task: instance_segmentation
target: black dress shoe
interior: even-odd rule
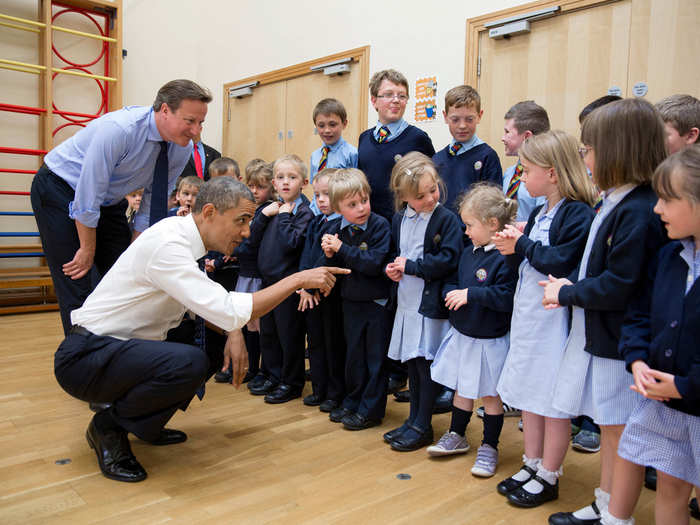
[[[369,418],[358,413],[352,413],[342,418],[341,422],[342,422],[345,429],[354,431],[367,429],[381,424],[381,419],[377,419]]]
[[[322,400],[318,395],[312,393],[312,394],[308,395],[303,398],[303,404],[307,406],[317,406],[321,405],[322,401]]]
[[[500,482],[497,486],[497,491],[501,494],[506,496],[510,493],[523,485],[529,481],[532,477],[536,475],[536,471],[527,465],[523,465],[520,470],[525,470],[529,474],[529,478],[523,481],[518,481],[511,477],[507,478]]]
[[[157,446],[163,446],[181,443],[187,440],[187,433],[178,430],[163,428],[160,433],[157,439],[149,442],[151,444]]]
[[[698,504],[698,499],[696,498],[692,498],[689,504],[689,506],[690,516],[697,520],[700,520],[700,508]]]
[[[214,379],[216,383],[231,383],[232,381],[232,375],[230,369],[229,369],[225,371],[219,371],[214,375]]]
[[[89,406],[90,410],[96,413],[107,409],[111,407],[111,403],[107,403],[89,402]]]
[[[256,376],[257,378],[257,372],[251,372],[250,370],[248,371],[247,371],[244,377],[242,382],[245,383],[247,383],[254,379]]]
[[[263,374],[259,373],[258,373],[248,382],[247,387],[250,390],[261,387],[267,379]]]
[[[396,402],[405,403],[410,402],[410,390],[400,390],[402,391],[395,392],[393,395]]]
[[[332,399],[326,399],[326,400],[319,404],[319,410],[322,412],[329,413],[333,411],[335,409],[339,407],[339,403],[336,401]]]
[[[644,486],[651,490],[656,491],[657,479],[657,474],[656,470],[652,467],[645,467],[645,471]]]
[[[600,525],[600,518],[582,519],[577,518],[570,512],[561,512],[550,515],[548,521],[549,525]],[[591,505],[594,511],[600,516],[600,512],[595,502],[595,500]]]
[[[341,407],[333,409],[330,413],[329,418],[331,422],[339,423],[347,416],[353,414],[351,410]]]
[[[252,395],[266,395],[270,393],[280,384],[269,379],[265,379],[265,381],[260,385],[256,387],[252,387],[249,389]]]
[[[555,484],[550,484],[536,474],[533,478],[543,486],[543,490],[537,494],[533,494],[525,490],[523,486],[516,489],[507,496],[510,503],[516,506],[526,508],[533,508],[558,498],[558,478]]]
[[[86,438],[90,447],[95,450],[100,468],[104,476],[110,479],[127,482],[136,482],[144,480],[147,476],[146,472],[133,455],[127,436],[127,432],[123,429],[113,429],[106,431],[101,431],[96,427],[93,418],[88,427],[86,433]]]
[[[443,389],[436,399],[433,410],[433,414],[439,414],[443,413],[450,412],[452,409],[454,394],[452,390],[445,388]]]
[[[280,385],[265,396],[264,401],[269,404],[278,404],[287,402],[296,398],[301,397],[302,390],[301,388],[283,384]]]
[[[388,389],[387,394],[394,394],[402,390],[407,385],[407,380],[405,379],[393,378],[393,377],[389,379],[388,385]]]
[[[422,429],[414,425],[408,424],[406,430],[390,442],[391,448],[394,450],[405,452],[417,450],[424,447],[432,444],[434,438],[432,426],[426,429]]]
[[[409,421],[407,420],[399,427],[394,429],[383,434],[383,438],[385,442],[390,443],[400,435],[407,429],[409,425]]]

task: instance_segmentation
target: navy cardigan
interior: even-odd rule
[[[406,260],[404,273],[422,278],[425,282],[419,312],[420,314],[433,319],[445,319],[449,318],[449,312],[445,306],[441,293],[444,280],[457,270],[459,260],[463,247],[462,232],[459,219],[442,205],[438,205],[431,216],[427,226],[424,238],[424,256],[415,260]],[[400,253],[400,234],[403,211],[394,215],[392,222],[392,238],[395,253]],[[393,283],[392,290],[392,303],[396,302],[398,283]]]
[[[250,239],[244,239],[239,246],[234,249],[233,256],[237,258],[240,267],[239,276],[253,278],[261,278],[257,265],[257,247],[252,246]],[[267,201],[257,206],[253,219],[251,222],[251,231],[253,228],[252,223],[257,220],[263,209],[273,201]]]
[[[456,310],[449,310],[450,324],[461,333],[472,338],[486,339],[502,337],[509,332],[514,295],[518,274],[507,265],[504,258],[496,248],[486,251],[481,247],[474,251],[472,247],[466,247],[461,256],[458,271],[447,280],[443,287],[443,299],[451,290],[467,288],[467,304]]]
[[[540,241],[532,241],[528,236],[534,225],[535,219],[543,205],[536,207],[531,214],[524,230],[524,234],[517,241],[515,247],[515,253],[506,257],[507,262],[515,272],[525,256],[530,265],[541,273],[558,277],[567,277],[579,264],[584,251],[590,227],[594,217],[594,211],[590,206],[582,202],[566,199],[562,204],[552,221],[549,232],[549,246],[544,246]]]
[[[373,134],[375,128],[370,128],[362,133],[358,140],[358,168],[364,172],[371,188],[370,202],[372,211],[391,221],[394,211],[394,200],[392,192],[389,188],[390,176],[398,155],[403,155],[412,151],[418,151],[432,158],[435,152],[433,145],[427,133],[419,128],[410,125],[397,137],[389,142],[378,143]]]
[[[391,257],[391,229],[387,220],[378,214],[371,213],[365,230],[359,230],[353,234],[348,227],[341,230],[342,217],[329,222],[328,233],[332,235],[337,233],[342,243],[340,250],[330,259],[326,258],[326,265],[349,268],[353,271],[347,275],[338,276],[342,299],[352,301],[371,301],[389,298],[390,288],[390,281],[383,272],[384,268]]]
[[[696,280],[689,291],[685,294],[688,265],[679,255],[682,249],[681,243],[677,241],[664,246],[657,258],[649,266],[648,278],[637,298],[628,311],[622,330],[619,348],[631,373],[630,365],[637,360],[643,360],[653,369],[673,374],[676,387],[682,398],[666,402],[667,406],[695,416],[700,416],[700,280]]]
[[[618,343],[626,309],[644,280],[648,264],[667,240],[658,216],[653,211],[657,198],[650,185],[640,185],[626,195],[603,221],[596,235],[589,258],[585,278],[577,282],[578,268],[569,278],[575,284],[563,286],[559,293],[559,303],[563,306],[578,306],[585,309],[585,350],[595,356],[619,360]]]

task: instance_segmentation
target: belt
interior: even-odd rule
[[[72,325],[69,334],[73,335],[90,336],[94,335],[94,334],[83,327],[78,325]]]

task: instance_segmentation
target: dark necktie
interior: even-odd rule
[[[167,216],[168,188],[168,164],[167,141],[160,141],[160,152],[157,159],[155,167],[152,185],[149,222],[150,226]]]

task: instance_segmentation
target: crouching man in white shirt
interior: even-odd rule
[[[163,428],[178,408],[185,409],[193,397],[222,365],[221,350],[165,340],[169,330],[180,325],[187,310],[228,333],[223,354],[224,366],[232,365],[234,387],[239,387],[247,367],[247,353],[239,329],[249,321],[265,314],[298,289],[319,289],[327,295],[335,283],[335,274],[350,273],[345,269],[323,267],[297,273],[253,294],[228,292],[201,271],[197,261],[210,249],[229,254],[249,233],[249,226],[255,211],[254,197],[245,185],[229,177],[219,177],[202,185],[192,215],[167,218],[145,230],[121,256],[80,308],[71,312],[73,327],[55,354],[55,375],[62,388],[76,398],[93,403],[111,403],[110,407],[95,414],[86,432],[88,444],[95,450],[102,473],[110,479],[133,482],[145,479],[147,474],[131,452],[127,432],[158,446],[182,442],[187,438],[184,432]]]

